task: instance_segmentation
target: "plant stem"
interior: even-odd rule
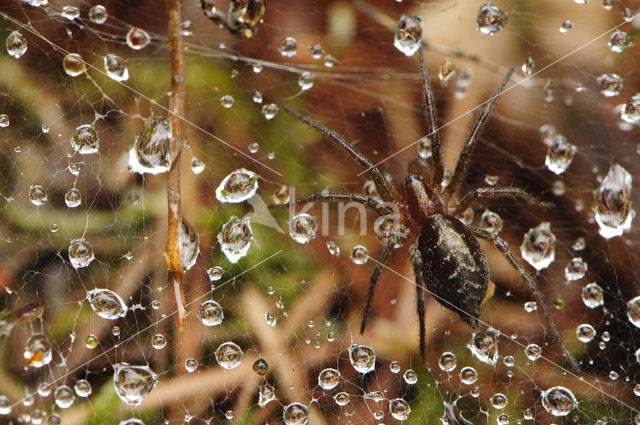
[[[183,145],[182,117],[184,116],[184,78],[183,41],[181,33],[181,6],[179,0],[166,0],[166,7],[168,16],[169,34],[169,46],[171,73],[171,92],[169,104],[172,139],[172,164],[168,174],[167,190],[168,200],[168,227],[167,244],[165,252],[165,256],[173,284],[180,323],[180,329],[186,314],[184,292],[182,286],[183,273],[180,249],[180,229],[182,221],[180,198],[180,157]]]

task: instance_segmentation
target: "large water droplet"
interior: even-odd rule
[[[270,104],[265,104],[262,108],[262,113],[264,117],[268,120],[269,120],[273,119],[279,110],[279,108],[276,104],[272,103],[268,103]]]
[[[131,27],[126,35],[126,43],[130,48],[134,50],[138,50],[142,49],[147,46],[151,42],[151,38],[148,33],[144,30],[136,27]]]
[[[620,119],[626,123],[631,124],[640,124],[640,93],[636,93],[626,102],[622,106],[620,112]]]
[[[640,295],[630,300],[627,304],[627,315],[630,322],[636,327],[640,328]]]
[[[258,179],[256,174],[251,171],[244,169],[238,169],[226,176],[222,181],[216,190],[216,198],[223,203],[240,203],[254,196],[258,188]]]
[[[162,349],[166,346],[167,342],[165,336],[159,333],[153,336],[151,340],[152,347],[157,350],[161,350]]]
[[[259,358],[253,363],[252,368],[257,375],[264,376],[268,372],[269,368],[268,362],[264,359],[263,358]]]
[[[477,381],[478,377],[477,371],[472,367],[464,367],[460,372],[460,380],[463,384],[467,385],[471,385],[475,383]]]
[[[138,136],[133,146],[129,152],[129,160],[128,164],[132,171],[140,174],[144,173],[157,174],[167,172],[171,164],[171,154],[172,144],[171,127],[169,119],[153,119],[148,122],[143,130]]]
[[[107,54],[104,58],[104,67],[107,75],[112,79],[116,81],[120,82],[128,80],[129,76],[128,69],[122,58],[114,54]]]
[[[362,345],[357,345],[353,344],[349,349],[349,358],[352,365],[356,371],[360,373],[365,374],[374,370],[375,366],[376,356],[374,350],[370,347]]]
[[[544,222],[536,227],[532,228],[525,234],[523,242],[521,245],[521,257],[536,269],[541,270],[548,267],[555,260],[555,248],[556,236],[550,231],[550,222]]]
[[[3,395],[0,395],[0,415],[9,415],[11,412],[12,408],[12,404],[11,400],[7,397]]]
[[[202,303],[199,308],[198,313],[198,317],[202,324],[209,327],[212,326],[216,326],[221,324],[224,318],[224,313],[222,308],[216,301],[210,300]]]
[[[603,289],[596,283],[589,283],[583,288],[582,293],[582,299],[585,305],[590,308],[594,308],[604,305]]]
[[[215,356],[217,361],[220,366],[226,369],[231,369],[235,368],[239,366],[242,360],[243,356],[243,352],[239,346],[232,342],[227,342],[220,345],[215,352]]]
[[[369,258],[369,254],[367,248],[361,245],[356,245],[352,250],[350,254],[351,261],[355,264],[359,265],[363,265],[367,262]]]
[[[488,2],[480,8],[477,17],[477,29],[483,34],[487,34],[492,35],[503,29],[507,22],[507,15],[499,8]]]
[[[339,371],[335,369],[331,368],[326,368],[319,373],[318,378],[318,382],[319,386],[325,390],[330,390],[334,388],[339,384],[341,375]]]
[[[32,185],[29,189],[28,195],[29,199],[33,205],[40,206],[47,202],[47,195],[46,191],[42,186],[38,185]]]
[[[84,61],[80,55],[76,53],[68,53],[63,59],[63,67],[66,74],[72,77],[76,77],[86,72],[86,65]]]
[[[525,354],[529,360],[534,361],[538,360],[542,355],[542,348],[538,345],[534,343],[527,345],[525,349]]]
[[[24,352],[24,358],[27,364],[32,367],[39,368],[44,366],[50,363],[52,359],[52,349],[51,344],[45,336],[40,334],[41,335],[34,335],[27,341]]]
[[[81,195],[79,190],[75,188],[71,189],[65,193],[65,204],[70,208],[74,208],[78,207],[81,203]]]
[[[580,324],[576,329],[576,335],[578,340],[584,343],[588,343],[588,342],[592,341],[596,334],[596,332],[592,325],[588,324]]]
[[[57,406],[62,409],[67,409],[73,404],[75,400],[75,396],[73,391],[67,386],[59,386],[54,392],[54,401]]]
[[[285,425],[306,425],[309,421],[310,416],[309,411],[307,407],[299,403],[292,403],[283,408],[283,421]]]
[[[139,405],[155,386],[158,380],[157,375],[147,366],[135,366],[124,363],[114,364],[114,375],[113,377],[115,389],[121,400],[130,405]]]
[[[508,399],[507,398],[504,394],[500,393],[496,393],[491,397],[490,402],[492,406],[496,409],[501,409],[505,408],[508,403]]]
[[[108,289],[101,289],[97,288],[90,291],[88,291],[86,297],[92,310],[102,318],[110,320],[114,320],[125,316],[128,309],[126,305],[119,295]]]
[[[72,149],[80,154],[92,154],[98,152],[99,144],[99,140],[98,135],[95,129],[92,125],[81,125],[75,129],[70,140],[70,142]]]
[[[630,229],[635,213],[631,206],[631,200],[632,178],[631,174],[618,164],[614,164],[609,170],[607,175],[598,188],[593,209],[595,213],[595,219],[599,226],[599,232],[601,236],[608,239],[612,237],[619,236],[625,231]]]
[[[28,46],[26,38],[18,31],[14,31],[9,34],[6,40],[6,49],[8,54],[16,59],[21,57],[27,50]]]
[[[334,400],[338,406],[344,406],[348,404],[350,400],[350,397],[348,393],[344,392],[340,392],[334,396]]]
[[[457,360],[455,354],[448,352],[443,352],[438,362],[440,369],[446,372],[451,372],[456,369],[457,364]]]
[[[414,385],[416,384],[418,380],[418,376],[416,372],[411,369],[407,369],[403,375],[403,377],[404,381],[409,385]]]
[[[564,173],[568,168],[572,161],[577,150],[578,147],[568,142],[564,136],[558,135],[550,143],[545,160],[545,165],[549,170],[558,175]]]
[[[100,25],[105,23],[108,15],[105,7],[101,5],[97,5],[90,8],[89,13],[89,18],[92,23]]]
[[[79,397],[86,398],[90,396],[92,392],[92,388],[90,383],[87,380],[83,379],[79,379],[74,385],[74,390],[75,392]]]
[[[305,244],[309,242],[315,238],[318,230],[318,225],[315,217],[305,213],[294,216],[289,223],[289,234],[292,239],[298,243]]]
[[[239,259],[245,256],[250,248],[252,237],[252,231],[248,220],[236,218],[232,218],[224,225],[217,238],[223,252],[227,258],[232,263],[237,263]]]
[[[561,386],[555,386],[548,389],[542,393],[542,404],[546,411],[555,416],[567,416],[576,406],[577,402],[573,393],[568,389]]]
[[[224,273],[224,271],[222,267],[218,266],[213,266],[215,267],[212,267],[207,270],[207,274],[210,281],[213,282],[217,281],[221,279]]]
[[[262,384],[259,389],[259,397],[258,404],[261,408],[265,406],[276,398],[275,392],[275,388],[268,384]]]
[[[397,420],[403,421],[408,419],[409,415],[411,411],[409,404],[405,400],[401,398],[397,398],[390,401],[389,411],[393,417]]]
[[[396,48],[407,56],[412,56],[421,47],[421,42],[423,22],[420,16],[413,16],[403,15],[398,22],[395,32],[394,41],[394,45]]]
[[[467,346],[475,357],[482,362],[492,365],[495,365],[498,359],[498,339],[500,332],[492,328],[488,328],[487,330],[481,331],[474,333],[469,344]]]
[[[183,219],[179,231],[180,251],[182,267],[185,271],[190,269],[195,265],[199,251],[199,239],[198,235],[193,228],[187,221]]]
[[[83,239],[76,239],[71,242],[68,251],[69,260],[72,266],[77,269],[80,268],[87,267],[95,258],[93,249],[90,243]]]
[[[480,219],[479,227],[494,234],[499,234],[503,227],[503,221],[501,217],[496,213],[487,209],[486,209],[481,216]]]

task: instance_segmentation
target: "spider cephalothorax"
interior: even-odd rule
[[[387,180],[381,171],[341,135],[285,107],[284,111],[319,131],[337,146],[344,150],[366,170],[376,187],[379,198],[354,194],[326,193],[312,195],[289,203],[271,205],[270,208],[281,208],[296,204],[318,201],[349,201],[364,204],[381,216],[389,216],[392,209],[400,213],[400,220],[409,232],[409,252],[413,266],[416,283],[421,355],[425,355],[425,321],[424,290],[428,291],[443,305],[459,314],[461,318],[473,328],[478,327],[479,308],[486,295],[489,279],[489,268],[486,256],[477,239],[481,238],[493,243],[511,264],[531,290],[543,312],[545,318],[574,370],[579,370],[577,362],[565,345],[536,284],[509,250],[507,243],[493,233],[462,222],[454,215],[463,214],[478,198],[497,197],[515,197],[534,204],[536,200],[521,189],[488,187],[474,189],[458,199],[454,196],[466,177],[474,149],[496,101],[514,72],[512,67],[493,95],[487,100],[466,141],[450,179],[444,184],[444,166],[434,97],[424,62],[423,51],[419,49],[420,68],[422,74],[426,122],[432,146],[432,173],[424,160],[412,161],[409,165],[409,172],[399,193]],[[386,243],[371,277],[360,332],[365,330],[379,276],[390,255],[406,235],[397,230],[385,238]]]

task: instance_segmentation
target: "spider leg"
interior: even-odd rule
[[[417,311],[419,322],[420,354],[423,361],[425,360],[426,348],[425,337],[425,309],[424,296],[425,286],[423,280],[422,269],[423,271],[422,261],[422,257],[420,253],[416,242],[413,242],[409,247],[409,252],[413,265],[417,294]]]
[[[574,372],[579,372],[580,368],[575,358],[565,345],[560,333],[538,288],[534,280],[519,263],[515,257],[510,251],[507,243],[496,235],[488,231],[469,225],[469,229],[473,235],[489,241],[495,245],[496,247],[511,264],[528,286],[533,293],[538,305],[542,308],[543,314],[555,337],[558,341]]]
[[[480,198],[507,197],[519,198],[533,205],[539,204],[538,200],[522,189],[518,188],[477,188],[464,195],[455,208],[455,213],[461,213],[467,210],[474,201]]]
[[[428,133],[427,134],[431,141],[432,157],[434,165],[434,172],[432,185],[436,187],[440,185],[444,174],[444,164],[441,149],[441,141],[439,129],[435,97],[430,84],[430,78],[425,63],[423,49],[419,48],[419,55],[420,69],[422,77],[425,115],[425,119]]]
[[[485,106],[476,121],[469,135],[458,160],[451,180],[445,190],[445,194],[451,194],[455,192],[466,176],[471,160],[472,155],[480,135],[497,100],[514,72],[514,67],[510,68],[502,82],[491,97],[485,102]]]
[[[285,203],[274,204],[268,205],[268,209],[284,208],[305,203],[321,201],[347,201],[359,203],[369,207],[379,215],[382,216],[388,215],[393,213],[392,210],[373,198],[355,194],[329,193],[319,193],[317,194],[310,195],[301,199]]]
[[[315,129],[324,135],[336,145],[344,150],[358,163],[367,170],[368,175],[374,182],[381,198],[386,202],[391,202],[395,200],[391,192],[394,192],[385,178],[378,168],[372,163],[358,150],[342,136],[336,132],[284,106],[280,108],[293,117],[303,122],[309,126]]]
[[[384,248],[382,253],[370,278],[367,297],[364,309],[360,330],[360,334],[364,333],[370,312],[377,283],[382,271],[382,269],[393,251],[398,239],[398,235],[394,233],[390,235],[387,243]]]

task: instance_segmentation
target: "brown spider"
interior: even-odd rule
[[[270,205],[269,208],[282,208],[297,204],[318,201],[350,201],[364,204],[381,216],[389,215],[392,211],[384,204],[396,206],[401,213],[401,221],[409,231],[409,252],[413,265],[417,291],[417,308],[420,332],[420,352],[423,359],[425,354],[425,311],[423,290],[427,290],[444,306],[458,313],[462,319],[474,329],[478,326],[479,308],[486,295],[489,279],[488,261],[476,238],[488,240],[504,255],[533,293],[554,335],[559,342],[571,366],[576,371],[580,370],[576,360],[566,347],[535,282],[509,250],[507,243],[493,233],[471,225],[466,225],[455,216],[467,210],[476,199],[491,197],[516,197],[536,205],[536,200],[522,189],[489,187],[475,189],[456,200],[455,195],[467,174],[474,148],[496,102],[513,73],[513,67],[508,71],[505,78],[481,111],[466,141],[449,182],[443,186],[444,169],[434,96],[424,61],[423,51],[419,48],[419,58],[422,77],[426,122],[432,144],[433,173],[429,173],[428,166],[422,158],[409,163],[409,173],[399,191],[385,178],[380,170],[341,135],[285,107],[284,111],[322,133],[337,146],[343,149],[364,168],[374,182],[382,202],[371,197],[355,194],[323,193],[311,195],[297,201]],[[377,282],[384,266],[397,244],[405,236],[397,232],[390,234],[371,277],[360,332],[365,330]]]

